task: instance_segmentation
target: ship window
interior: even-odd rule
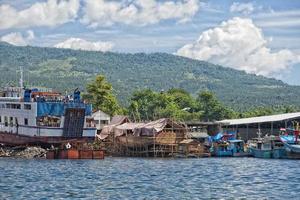
[[[8,119],[6,115],[4,118],[4,123],[7,128],[8,125]]]
[[[28,125],[28,119],[26,118],[24,118],[24,125]]]
[[[37,117],[37,125],[40,126],[56,127],[60,127],[60,123],[61,119],[59,117],[51,116],[44,116],[40,117]]]
[[[101,120],[100,123],[103,124],[108,124],[108,120]]]
[[[10,124],[9,122],[10,126],[13,126],[13,117],[10,117]]]
[[[13,109],[21,109],[21,105],[19,104],[6,104],[6,108]]]
[[[24,109],[27,110],[31,110],[31,105],[29,104],[24,104]]]

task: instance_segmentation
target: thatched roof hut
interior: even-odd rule
[[[115,127],[122,124],[130,122],[129,118],[127,116],[117,115],[118,116],[114,116],[111,121],[110,124],[107,125],[103,127],[102,131],[101,132],[99,136],[98,134],[98,138],[102,140],[107,138],[111,133],[113,133]]]
[[[170,119],[166,118],[163,118],[161,119],[147,123],[144,125],[139,127],[134,130],[134,135],[137,136],[154,136],[163,131],[166,132],[180,132],[184,133],[187,131],[186,127],[182,124],[177,123]]]

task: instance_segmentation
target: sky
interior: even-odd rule
[[[89,50],[133,53],[138,52],[164,52],[199,60],[204,60],[209,62],[259,75],[276,78],[293,85],[300,85],[300,0],[259,0],[255,1],[217,0],[91,0],[0,0],[0,41],[4,41],[17,46],[40,46]]]

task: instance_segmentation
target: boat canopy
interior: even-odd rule
[[[229,140],[230,143],[240,143],[245,141],[242,140],[237,139],[233,140]]]
[[[81,108],[85,109],[85,115],[87,116],[92,114],[92,106],[91,104],[87,104],[76,102],[37,102],[37,117],[49,115],[54,116],[63,116],[66,108]]]
[[[211,142],[217,142],[231,140],[229,141],[236,140],[236,135],[237,135],[235,131],[230,131],[228,132],[220,132],[218,133],[214,136],[210,136],[209,139]]]

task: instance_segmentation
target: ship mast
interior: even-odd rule
[[[24,67],[20,66],[20,78],[19,83],[21,88],[23,89],[24,88],[23,79],[23,68]]]

